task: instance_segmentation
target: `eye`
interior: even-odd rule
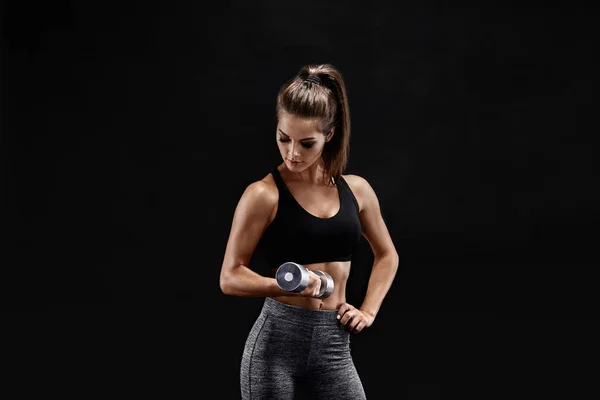
[[[311,142],[305,143],[307,142],[302,142],[301,144],[304,148],[308,149],[312,148],[315,142]],[[289,139],[285,139],[281,137],[280,136],[278,140],[283,143],[286,143],[290,141]]]

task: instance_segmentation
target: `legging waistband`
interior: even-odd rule
[[[321,310],[309,309],[294,305],[285,304],[271,297],[266,297],[263,306],[261,314],[282,318],[288,321],[300,323],[306,325],[331,325],[331,326],[339,324],[337,318],[338,310]]]

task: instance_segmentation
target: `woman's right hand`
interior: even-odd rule
[[[309,274],[309,282],[306,288],[299,293],[301,296],[308,297],[315,297],[319,296],[321,289],[321,283],[322,281],[320,276],[316,274],[311,270],[307,269]]]

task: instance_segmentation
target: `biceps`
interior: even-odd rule
[[[261,237],[269,222],[273,202],[260,187],[252,186],[245,192],[237,206],[235,211],[227,244],[223,264],[225,268],[231,268],[240,265],[248,265],[254,251]]]
[[[225,264],[231,265],[248,264],[264,231],[267,225],[256,220],[249,220],[243,217],[235,218],[233,221],[225,253]]]
[[[392,254],[396,251],[388,230],[387,226],[383,218],[377,194],[370,185],[365,184],[362,191],[364,207],[359,216],[361,222],[363,235],[367,240],[371,247],[375,257],[380,257],[388,254]]]
[[[379,207],[375,207],[371,208],[366,208],[360,213],[361,219],[362,231],[363,235],[367,240],[371,247],[375,257],[380,257],[384,255],[394,253],[395,249],[386,224],[381,214]]]

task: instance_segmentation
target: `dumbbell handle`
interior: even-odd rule
[[[321,280],[320,293],[315,297],[320,299],[329,297],[329,295],[333,292],[334,284],[332,277],[328,274],[322,271],[318,270],[313,270],[314,273],[320,276]]]

